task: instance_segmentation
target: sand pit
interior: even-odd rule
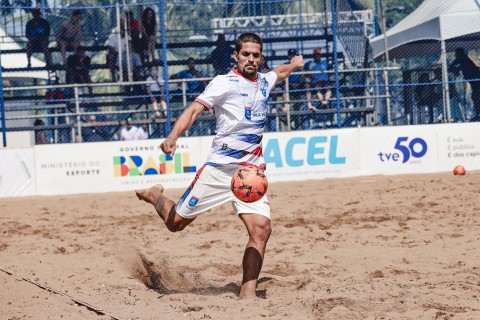
[[[151,207],[137,199],[134,192],[68,196],[0,199],[0,267],[12,273],[0,272],[0,319],[316,319],[480,319],[480,172],[470,172],[465,176],[455,176],[451,173],[369,177],[271,184],[269,194],[273,216],[273,231],[257,290],[258,300],[238,301],[242,257],[247,238],[246,230],[229,205],[221,206],[200,217],[181,233],[169,233]],[[177,199],[184,190],[167,190],[166,194]],[[51,292],[37,284],[57,291]]]

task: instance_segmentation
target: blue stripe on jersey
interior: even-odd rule
[[[243,150],[237,150],[229,148],[228,148],[225,150],[221,149],[214,152],[223,156],[226,156],[234,158],[239,159],[250,153],[250,152]]]
[[[254,144],[258,144],[261,139],[261,136],[254,134],[237,133],[233,135],[233,137],[234,139],[249,143]]]

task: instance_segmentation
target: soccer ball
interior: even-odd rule
[[[242,167],[236,171],[232,177],[231,182],[231,189],[234,195],[241,201],[249,203],[257,201],[262,198],[265,194],[267,190],[268,186],[268,181],[265,175],[263,170],[256,167],[250,166],[245,166],[247,167]]]
[[[466,172],[465,168],[461,165],[457,165],[454,169],[453,171],[454,175],[465,175],[466,173]]]

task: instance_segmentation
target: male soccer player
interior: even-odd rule
[[[206,88],[182,114],[177,121],[168,137],[161,144],[162,151],[172,156],[175,152],[177,139],[186,131],[204,110],[214,109],[217,123],[217,133],[213,141],[212,148],[204,166],[200,168],[194,180],[177,203],[165,197],[162,185],[156,185],[150,188],[136,191],[138,198],[153,205],[168,229],[173,232],[181,231],[202,213],[211,208],[232,201],[234,209],[247,228],[249,238],[243,258],[243,278],[240,290],[240,299],[256,298],[256,285],[262,266],[266,245],[271,233],[269,201],[266,196],[254,203],[246,203],[236,199],[230,189],[230,183],[233,173],[243,165],[251,165],[261,168],[265,168],[261,144],[266,120],[267,108],[267,99],[270,92],[277,82],[285,80],[293,70],[304,67],[303,56],[297,56],[292,59],[290,64],[282,64],[266,74],[257,72],[262,58],[262,40],[257,34],[245,33],[238,37],[233,55],[236,65],[227,75],[217,75]]]

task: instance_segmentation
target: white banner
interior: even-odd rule
[[[427,125],[422,126],[411,126],[389,127],[367,128],[361,130],[360,138],[361,144],[361,175],[371,175],[384,174],[388,175],[412,173],[419,173],[438,172],[437,145],[437,141],[436,132],[444,126]]]
[[[34,148],[0,148],[0,197],[7,197],[28,196],[36,194],[35,190],[34,157]]]
[[[467,171],[480,169],[480,123],[466,123],[462,124],[449,124],[438,126],[438,154],[439,164],[436,169],[439,171],[447,171],[452,170],[457,165],[463,165]]]
[[[273,133],[265,134],[263,144],[263,153],[267,167],[266,174],[270,182],[346,177],[357,175],[360,169],[360,156],[359,129],[342,129],[338,130],[299,131],[280,133]]]
[[[87,193],[117,191],[125,191],[148,187],[158,183],[162,184],[168,188],[182,188],[187,186],[193,179],[197,171],[203,164],[205,159],[201,159],[197,155],[201,154],[200,145],[200,138],[182,138],[178,140],[176,153],[173,158],[164,154],[159,147],[160,140],[152,140],[72,144],[46,145],[36,146],[35,156],[36,160],[37,188],[39,195]]]

